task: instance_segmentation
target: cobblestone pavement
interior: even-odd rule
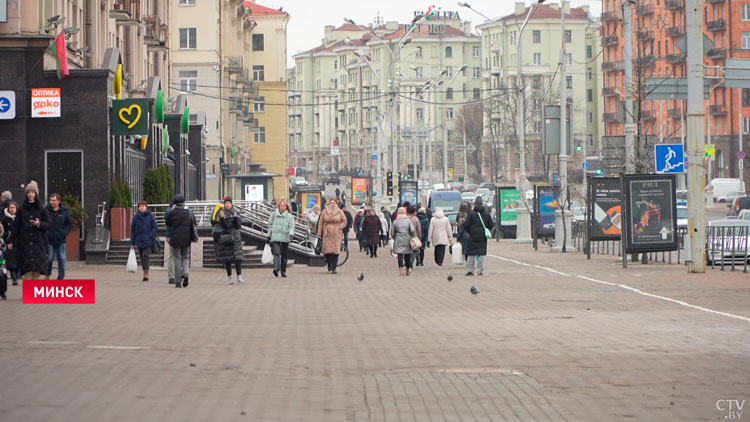
[[[322,268],[292,267],[288,279],[274,278],[269,270],[245,270],[246,285],[227,285],[222,271],[193,269],[189,288],[178,290],[167,285],[165,271],[152,270],[152,282],[141,282],[139,276],[111,266],[73,266],[68,277],[97,279],[97,305],[22,305],[19,287],[9,286],[9,300],[0,302],[0,316],[4,322],[0,348],[0,420],[9,421],[498,421],[663,421],[728,420],[728,400],[750,400],[750,274],[714,270],[702,275],[687,275],[683,265],[633,264],[625,271],[615,257],[551,254],[509,241],[491,242],[485,277],[466,277],[463,266],[436,267],[427,249],[426,264],[409,277],[399,277],[395,262],[383,250],[375,260],[355,251],[338,275],[330,275]],[[468,290],[474,284],[482,291],[474,297]],[[750,420],[744,411],[737,420]]]

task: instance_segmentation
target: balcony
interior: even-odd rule
[[[669,37],[681,37],[686,33],[680,27],[676,26],[672,27],[668,27],[666,30],[666,35]]]
[[[678,119],[682,118],[682,109],[680,108],[672,108],[667,110],[667,114],[669,118],[676,119]]]
[[[707,24],[707,30],[710,31],[721,31],[725,30],[726,24],[724,19],[717,19],[719,20],[709,21]]]
[[[617,96],[619,95],[617,92],[615,87],[605,87],[603,88],[602,89],[602,96],[607,97],[613,96]]]
[[[636,14],[642,16],[649,15],[653,14],[653,6],[649,5],[641,5],[636,7]]]
[[[723,48],[713,48],[707,51],[706,54],[707,58],[712,59],[725,59],[727,54],[727,50]]]
[[[617,71],[625,69],[624,68],[624,62],[622,61],[616,61],[614,62],[603,62],[601,67],[603,72],[604,71],[613,71],[617,70]]]
[[[243,102],[241,97],[230,97],[229,100],[229,110],[232,111],[237,112],[241,112],[243,108]]]
[[[653,55],[646,55],[642,56],[635,59],[635,62],[636,66],[643,67],[649,67],[654,65],[655,63],[655,59]]]
[[[228,62],[227,70],[230,74],[232,73],[236,73],[238,74],[242,72],[243,66],[243,56],[230,56]]]
[[[684,63],[686,58],[684,54],[678,53],[676,54],[670,54],[666,56],[666,62],[669,64],[677,64]]]
[[[705,0],[705,3],[712,4],[724,3],[725,0]]]
[[[665,3],[665,8],[668,10],[675,10],[684,9],[684,1],[682,0],[666,0]]]
[[[710,115],[719,116],[726,116],[727,114],[726,106],[724,105],[711,105],[709,109],[710,111]]]
[[[650,121],[655,120],[655,116],[653,111],[649,110],[641,110],[640,115],[640,120],[643,121]]]
[[[637,40],[640,41],[651,41],[655,38],[654,37],[653,31],[638,31],[637,34]]]
[[[616,11],[611,11],[609,12],[603,12],[601,15],[601,21],[604,22],[613,21],[617,21],[619,18]]]
[[[165,46],[167,34],[166,31],[166,25],[162,24],[159,16],[147,16],[143,18],[145,27],[144,30],[144,43],[148,46]]]
[[[138,25],[141,15],[141,0],[114,0],[112,7],[109,12],[109,17],[115,19],[117,25],[126,26],[131,26]]]
[[[603,44],[605,47],[610,46],[614,46],[618,44],[619,40],[617,36],[613,35],[611,36],[607,36],[603,38]]]
[[[618,121],[616,113],[603,113],[603,121],[606,123],[617,123]]]

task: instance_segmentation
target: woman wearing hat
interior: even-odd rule
[[[239,215],[233,207],[232,197],[227,197],[224,201],[224,205],[223,209],[219,210],[219,220],[222,230],[219,240],[216,255],[218,261],[225,265],[229,284],[235,284],[235,279],[232,275],[232,266],[234,264],[237,276],[236,280],[239,284],[245,282],[242,276],[242,270],[243,252],[241,235],[240,233],[241,223]]]
[[[17,214],[8,247],[10,249],[16,249],[16,255],[19,261],[20,274],[28,274],[25,278],[39,279],[41,274],[47,274],[49,270],[49,245],[47,235],[51,222],[49,214],[39,199],[39,192],[37,182],[32,181],[25,187],[26,197]]]

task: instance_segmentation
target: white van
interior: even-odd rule
[[[744,183],[740,179],[724,178],[714,178],[706,187],[706,192],[712,194],[714,202],[730,202],[734,197],[741,196],[745,196],[745,188]]]

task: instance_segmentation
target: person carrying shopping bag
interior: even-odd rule
[[[434,258],[437,265],[442,266],[444,260],[446,248],[451,242],[452,233],[450,220],[445,216],[442,208],[438,207],[430,222],[427,240],[430,242],[434,249]]]
[[[150,255],[152,244],[157,236],[158,228],[156,220],[153,214],[148,209],[147,202],[142,200],[138,205],[138,212],[135,214],[131,223],[131,232],[130,245],[131,249],[137,248],[139,254],[141,259],[141,263],[143,270],[143,277],[142,281],[149,281]]]
[[[277,208],[270,216],[268,222],[269,232],[268,236],[270,240],[273,257],[274,268],[273,273],[277,278],[280,271],[282,277],[287,278],[286,274],[288,255],[288,247],[290,242],[294,235],[295,223],[294,218],[288,209],[288,205],[284,199],[280,199],[277,204]]]

